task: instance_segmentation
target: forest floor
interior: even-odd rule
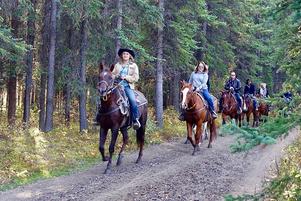
[[[275,161],[279,161],[284,153],[284,148],[300,137],[300,128],[296,127],[290,131],[286,137],[278,139],[276,144],[265,146],[258,146],[248,152],[236,153],[231,153],[229,147],[235,140],[235,136],[218,137],[211,149],[206,148],[208,142],[204,141],[199,152],[194,156],[191,155],[192,151],[192,146],[188,144],[183,144],[184,139],[180,139],[158,145],[153,145],[145,149],[143,159],[139,165],[134,163],[137,156],[137,152],[129,153],[125,155],[123,164],[118,167],[114,165],[110,174],[103,174],[107,163],[99,164],[87,170],[74,173],[70,175],[39,181],[33,184],[22,186],[12,190],[0,192],[0,200],[102,200],[192,200],[211,201],[224,200],[224,196],[228,194],[238,195],[245,194],[250,194],[260,191],[262,187],[262,183],[270,174],[271,169],[276,168]]]

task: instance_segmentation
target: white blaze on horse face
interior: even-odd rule
[[[186,106],[185,107],[185,103],[187,96],[187,94],[189,90],[189,88],[184,88],[182,91],[183,97],[181,105],[184,110]]]

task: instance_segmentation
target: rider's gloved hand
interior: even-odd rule
[[[195,91],[197,92],[201,92],[202,90],[202,88],[201,87],[197,87]]]
[[[232,87],[229,88],[231,89],[229,90],[234,91],[234,88]]]

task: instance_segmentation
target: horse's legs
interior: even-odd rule
[[[254,118],[253,123],[253,127],[254,127],[259,125],[258,112],[259,111],[254,111],[253,114],[253,120]]]
[[[195,145],[192,138],[192,124],[187,122],[186,125],[187,123],[187,138],[191,143],[194,148],[195,146]]]
[[[203,143],[202,142],[202,133],[203,131],[202,122],[198,122],[195,136],[195,145],[197,146],[194,146],[194,150],[192,154],[192,155],[196,154],[194,153],[199,150],[199,142]]]
[[[214,119],[212,119],[212,120],[207,123],[209,123],[210,131],[210,136],[208,146],[208,148],[212,148],[212,142],[215,138],[216,139],[217,136],[216,123]]]
[[[241,127],[241,113],[240,115],[239,113],[238,118],[239,127]]]
[[[208,140],[208,122],[204,122],[203,125],[203,126],[204,140]]]
[[[111,129],[112,133],[111,143],[110,144],[109,149],[110,157],[109,155],[109,160],[107,166],[107,167],[104,173],[105,173],[105,174],[110,172],[112,163],[112,159],[115,147],[116,141],[117,141],[118,133],[118,129],[114,128],[116,129]]]
[[[249,126],[250,116],[250,112],[248,111],[246,115],[247,122],[247,126]]]
[[[224,125],[226,122],[226,116],[223,112],[222,114],[222,124]]]
[[[108,129],[105,129],[101,128],[100,131],[99,147],[99,150],[102,156],[102,160],[105,161],[109,160],[108,159],[107,155],[106,157],[105,154],[104,145],[106,140]]]
[[[139,149],[139,153],[138,157],[136,161],[136,163],[139,163],[140,162],[143,155],[143,150],[145,138],[145,126],[147,125],[143,124],[142,124],[140,128],[137,130],[136,131],[136,136],[137,142]]]
[[[123,128],[121,128],[121,132],[123,137],[123,143],[120,151],[119,154],[117,161],[117,165],[116,163],[117,166],[121,165],[123,157],[123,151],[125,150],[126,146],[128,143],[128,135],[127,128],[125,127]]]

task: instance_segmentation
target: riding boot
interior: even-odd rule
[[[179,120],[181,121],[185,121],[185,117],[183,112],[182,111],[178,117]]]
[[[101,115],[100,114],[98,110],[96,116],[93,121],[93,125],[98,126],[100,125],[100,119]]]
[[[141,126],[141,125],[138,118],[137,117],[133,123],[133,128],[134,130],[138,130]]]
[[[216,119],[217,117],[217,115],[215,111],[213,110],[210,111],[213,119]]]
[[[222,113],[223,108],[222,104],[222,100],[220,98],[219,100],[218,109],[219,107],[218,113]]]
[[[239,105],[237,113],[240,114],[242,113],[242,109]]]

